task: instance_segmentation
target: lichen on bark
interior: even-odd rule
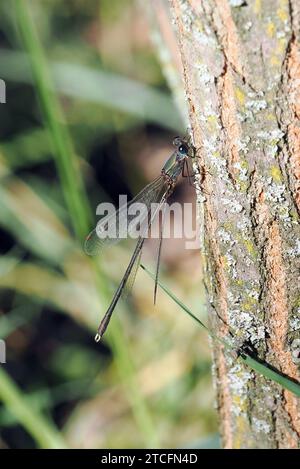
[[[203,182],[205,201],[201,200],[204,209],[205,241],[205,276],[208,293],[208,309],[211,326],[217,334],[233,341],[247,343],[259,357],[281,372],[299,381],[299,367],[293,353],[293,344],[300,338],[299,309],[300,304],[299,283],[300,229],[299,220],[300,196],[300,98],[299,7],[297,0],[256,0],[241,2],[226,0],[170,0],[182,59],[184,84],[195,145],[199,150],[200,166],[205,175]],[[214,342],[213,349],[218,403],[224,448],[299,448],[300,444],[299,400],[292,394],[245,367],[231,356],[218,344]]]

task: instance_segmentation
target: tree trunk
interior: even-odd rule
[[[211,326],[215,334],[233,341],[232,335],[250,346],[257,356],[284,374],[299,381],[300,306],[299,279],[300,232],[299,223],[300,199],[300,69],[299,34],[299,0],[170,0],[183,64],[184,82],[195,146],[199,151],[205,201],[200,202],[204,210],[204,232],[205,276],[208,293],[208,307]],[[232,358],[218,343],[214,343],[214,371],[224,448],[300,448],[300,413],[299,399],[273,382],[250,370],[246,366]]]

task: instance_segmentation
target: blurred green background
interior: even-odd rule
[[[206,336],[161,290],[153,307],[153,281],[140,270],[130,300],[120,303],[104,341],[99,344],[94,343],[95,330],[131,257],[132,243],[126,242],[107,250],[100,258],[90,259],[84,253],[82,247],[85,236],[96,224],[95,206],[102,201],[118,202],[118,194],[134,195],[157,175],[172,150],[172,138],[186,130],[165,79],[152,42],[150,29],[143,5],[130,0],[57,0],[0,2],[0,77],[6,81],[6,104],[0,104],[0,224],[1,237],[0,282],[0,338],[6,341],[7,363],[0,366],[0,448],[70,447],[87,448],[214,447],[218,444],[216,416],[211,378],[209,344]],[[185,303],[205,320],[205,306],[199,252],[185,250],[183,240],[173,239],[163,245],[161,280]],[[172,197],[172,201],[195,203],[194,189],[181,180]],[[148,240],[143,261],[150,269],[154,269],[157,243]]]

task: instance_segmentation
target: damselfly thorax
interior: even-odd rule
[[[182,175],[185,167],[187,168],[187,174],[189,174],[188,161],[189,158],[195,158],[195,150],[192,144],[187,140],[183,138],[177,137],[173,140],[173,144],[176,148],[176,149],[167,161],[162,169],[161,173],[165,180],[172,190],[173,190],[177,182],[179,176]]]

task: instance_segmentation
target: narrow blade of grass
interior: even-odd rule
[[[240,358],[251,368],[264,376],[269,379],[279,384],[284,388],[290,391],[297,396],[300,397],[300,385],[291,379],[280,374],[275,371],[268,366],[262,363],[246,354]]]
[[[268,365],[261,362],[252,357],[243,351],[239,358],[246,364],[251,368],[264,376],[269,379],[279,384],[284,388],[290,391],[296,395],[296,396],[300,397],[300,384],[297,383],[289,378],[282,375],[269,367]],[[225,347],[231,349],[234,353],[237,350],[227,342],[222,339],[217,337],[198,317],[191,312],[189,308],[172,293],[162,282],[158,280],[158,284],[167,295],[187,314],[195,320],[199,326],[203,328],[207,331],[210,336],[222,343]],[[141,268],[153,279],[155,279],[155,277],[145,266],[141,264]]]
[[[9,410],[23,426],[34,439],[41,448],[48,449],[57,449],[66,448],[66,445],[57,429],[53,425],[34,409],[24,397],[21,391],[10,377],[1,366],[0,369],[0,398]]]
[[[59,103],[56,96],[46,60],[30,14],[27,2],[20,0],[15,0],[14,2],[18,29],[30,59],[31,68],[43,115],[50,135],[53,148],[53,153],[58,170],[64,195],[78,239],[82,240],[85,237],[89,227],[89,217],[90,213],[86,195],[80,173],[80,169],[69,134],[64,123],[64,117]]]

